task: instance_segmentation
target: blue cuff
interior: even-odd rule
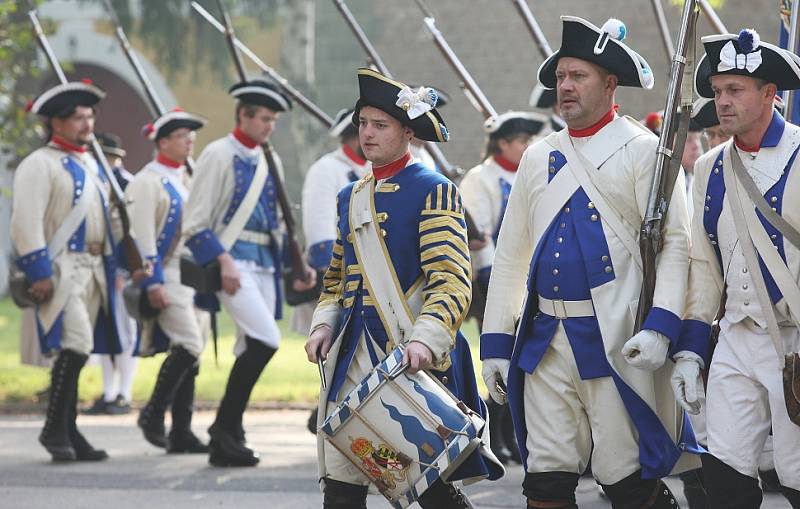
[[[680,351],[690,351],[695,353],[701,357],[707,367],[710,361],[711,341],[711,325],[698,320],[684,320],[682,323],[680,337],[675,348],[670,353],[671,356]]]
[[[185,243],[190,249],[196,262],[201,265],[205,265],[212,261],[225,251],[215,234],[209,229],[204,229],[193,236]]]
[[[156,256],[146,258],[151,263],[152,269],[152,275],[141,282],[140,285],[141,288],[146,289],[153,285],[160,284],[164,284],[164,276],[163,267],[159,257]]]
[[[325,241],[319,242],[310,246],[308,250],[309,262],[312,267],[318,270],[323,270],[328,268],[331,260],[334,241],[332,240]]]
[[[16,260],[16,266],[23,271],[28,281],[33,282],[48,278],[52,276],[52,268],[47,247],[31,252],[26,255],[21,257]]]
[[[488,333],[480,335],[480,356],[481,360],[492,358],[496,358],[511,359],[515,341],[515,336],[511,334],[497,333]]]
[[[680,335],[682,322],[680,317],[669,311],[662,308],[652,307],[642,326],[642,329],[648,329],[662,334],[668,338],[670,342],[671,348],[674,348],[678,341]]]

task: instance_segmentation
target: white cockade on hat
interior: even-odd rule
[[[760,38],[756,30],[746,29],[740,32],[738,39],[739,45],[743,52],[738,54],[732,40],[725,44],[720,52],[720,60],[717,71],[722,72],[734,69],[742,70],[746,70],[751,73],[758,69],[762,63],[761,49],[758,49],[760,42]]]
[[[422,86],[415,90],[411,89],[410,87],[406,86],[398,92],[396,105],[406,111],[409,119],[413,120],[421,116],[435,107],[438,100],[438,95],[434,89]]]

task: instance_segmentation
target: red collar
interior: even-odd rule
[[[742,144],[741,144],[737,136],[734,136],[734,142],[737,148],[738,148],[742,151],[746,152],[753,153],[759,152],[761,146],[749,147]]]
[[[67,152],[84,153],[87,151],[85,146],[76,145],[66,140],[58,135],[52,135],[51,142],[59,149]]]
[[[589,127],[582,129],[576,129],[568,128],[569,135],[576,138],[593,136],[595,134],[605,126],[614,120],[615,114],[619,107],[619,105],[614,105],[597,123]]]
[[[389,178],[395,175],[405,168],[412,157],[410,152],[406,152],[404,155],[395,161],[386,165],[377,167],[373,167],[372,171],[376,180],[379,180]]]
[[[158,153],[156,159],[157,162],[165,166],[176,169],[180,168],[183,164],[183,163],[175,161],[167,157],[160,153]]]
[[[499,155],[494,155],[494,160],[500,167],[506,171],[514,173],[518,170],[519,164],[515,164],[511,161]]]
[[[232,133],[235,138],[243,145],[248,148],[251,149],[255,148],[258,144],[250,137],[239,129],[237,126]]]
[[[366,162],[366,160],[360,156],[346,144],[343,144],[342,147],[344,154],[353,162],[359,166],[363,166]]]

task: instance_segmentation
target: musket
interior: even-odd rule
[[[343,0],[333,0],[335,5],[345,20],[355,37],[366,53],[370,62],[384,75],[391,78],[392,75],[361,27]],[[424,147],[434,160],[437,166],[453,181],[458,181],[463,175],[463,171],[459,168],[449,163],[445,156],[437,144],[432,142],[424,142]]]
[[[124,194],[93,132],[90,143],[95,157],[101,170],[111,187],[110,199],[117,208],[122,226],[122,236],[121,243],[127,266],[130,271],[143,270],[147,273],[150,269],[149,263],[146,263],[130,233],[130,222],[125,203]],[[28,14],[36,38],[49,63],[52,70],[61,84],[66,84],[68,81],[64,72],[48,41],[37,15],[36,9],[33,5]]]
[[[545,60],[553,53],[553,51],[545,37],[543,32],[540,26],[536,20],[530,8],[525,0],[512,0],[526,25],[542,55]]]
[[[663,123],[657,150],[657,154],[645,217],[641,226],[639,242],[643,268],[643,279],[636,319],[635,330],[639,331],[652,306],[656,280],[656,258],[663,246],[662,232],[676,181],[678,177],[691,114],[693,99],[692,92],[695,50],[696,23],[699,15],[698,0],[685,0],[676,51],[672,59],[672,63]],[[675,122],[679,106],[681,111],[679,122]]]
[[[291,261],[292,279],[296,280],[307,281],[307,275],[310,271],[303,252],[297,239],[295,231],[295,223],[291,206],[283,179],[277,169],[277,165],[274,159],[273,150],[269,142],[265,141],[262,146],[269,172],[273,180],[275,186],[278,202],[281,209],[286,230]],[[240,81],[247,81],[245,69],[238,51],[233,27],[230,18],[222,0],[216,0],[225,23],[224,32]]]
[[[792,0],[790,18],[790,28],[788,37],[787,46],[792,53],[796,52],[800,33],[800,28],[798,25],[798,16],[800,16],[800,0]],[[786,118],[792,118],[795,98],[795,90],[787,90],[784,97],[785,105]]]
[[[158,96],[151,82],[133,49],[124,31],[113,6],[109,0],[103,0],[103,4],[112,21],[115,26],[115,34],[122,50],[138,78],[143,88],[148,99],[152,114],[156,117],[158,117],[166,113],[166,108]],[[185,162],[187,172],[191,175],[193,171],[194,162],[190,156]]]
[[[425,4],[423,0],[414,0],[424,14],[424,23],[431,34],[433,38],[434,43],[437,47],[461,80],[461,86],[473,106],[483,115],[485,119],[496,117],[497,113],[483,92],[477,84],[472,76],[451,48],[442,34],[436,26],[435,19],[432,13]]]
[[[388,77],[392,77],[388,67],[384,64],[377,51],[371,43],[350,10],[343,0],[332,0],[372,63],[376,66],[381,73]],[[424,142],[424,147],[434,160],[436,164],[446,176],[456,183],[460,181],[464,172],[459,168],[450,164],[436,143],[430,142]],[[477,226],[472,216],[465,209],[465,221],[467,229],[468,238],[473,239],[483,240],[484,236]]]
[[[651,0],[651,2],[662,39],[665,51],[667,55],[668,59],[672,59],[675,51],[663,7],[660,0]]]
[[[708,0],[698,0],[699,6],[703,13],[708,19],[710,23],[719,34],[724,34],[729,33],[728,30],[715,11],[713,7],[709,4]]]
[[[231,36],[232,46],[246,56],[263,72],[279,85],[289,96],[311,115],[321,123],[328,129],[333,126],[333,119],[318,106],[299,91],[287,80],[271,67],[264,62],[252,51],[244,44],[234,36]],[[224,34],[226,30],[225,26],[197,2],[193,1],[191,5],[193,9],[216,29],[220,32]],[[237,67],[237,72],[241,71]]]

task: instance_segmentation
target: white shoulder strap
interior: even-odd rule
[[[788,268],[779,255],[755,213],[754,205],[735,175],[735,171],[723,171],[724,181],[739,241],[749,269],[759,302],[767,322],[767,328],[781,364],[783,364],[785,351],[781,339],[776,315],[758,262],[757,251],[779,288],[790,310],[791,318],[797,326],[800,315],[800,291]],[[725,168],[732,170],[738,162],[737,171],[745,171],[737,154],[732,155],[733,143],[725,150],[724,159]]]
[[[355,185],[351,197],[349,215],[350,228],[353,235],[355,251],[364,281],[385,327],[391,341],[395,344],[400,344],[410,337],[414,318],[390,262],[389,255],[380,233],[379,224],[374,204],[374,194],[375,180],[370,174]]]
[[[56,258],[65,247],[69,239],[74,233],[88,214],[90,203],[90,194],[98,191],[94,179],[89,175],[90,171],[83,167],[85,175],[83,188],[77,202],[73,206],[48,243],[48,250],[51,260]]]
[[[568,171],[559,171],[555,176],[548,184],[534,208],[533,217],[533,239],[537,242],[545,232],[553,220],[568,200],[573,196],[579,185],[572,172]]]
[[[633,229],[638,228],[641,218],[625,217],[622,213],[618,212],[619,208],[613,205],[605,199],[605,195],[598,189],[597,184],[601,179],[594,179],[590,172],[597,172],[597,168],[579,154],[574,148],[565,129],[559,133],[560,147],[568,162],[561,171],[566,170],[570,171],[594,204],[604,221],[621,241],[632,257],[637,266],[641,271],[642,263],[638,243]],[[619,148],[638,135],[631,131],[631,138],[622,142],[625,139],[618,139]],[[631,226],[626,226],[623,221],[627,222]],[[627,215],[633,215],[630,211]]]
[[[223,247],[228,250],[232,247],[251,215],[259,199],[265,185],[268,174],[267,164],[264,155],[259,153],[259,159],[256,170],[250,185],[242,201],[230,221],[219,236],[219,240]]]

